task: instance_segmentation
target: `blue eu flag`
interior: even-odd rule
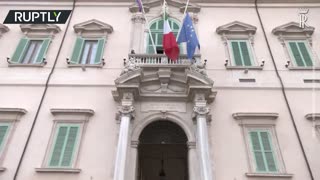
[[[200,50],[200,45],[195,31],[193,25],[192,21],[188,13],[186,13],[180,33],[178,39],[178,43],[186,42],[187,44],[187,51],[188,59],[192,59],[193,56],[195,52],[197,45]]]

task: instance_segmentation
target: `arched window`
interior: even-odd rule
[[[164,22],[162,18],[152,22],[150,26],[150,30],[153,38],[154,43],[156,47],[157,54],[163,54],[162,40],[163,36],[163,24]],[[174,35],[177,36],[179,29],[180,26],[177,21],[170,18],[169,19],[169,24],[171,28]],[[148,33],[147,44],[147,53],[152,54],[154,54],[154,50],[152,42],[149,34]],[[180,49],[181,51],[181,46]]]

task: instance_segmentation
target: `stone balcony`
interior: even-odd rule
[[[132,60],[137,66],[142,67],[167,67],[180,68],[178,67],[184,68],[189,67],[192,63],[192,61],[188,59],[186,54],[181,54],[178,59],[174,61],[174,60],[169,59],[166,55],[162,54],[129,54],[128,56],[129,60]],[[195,62],[197,63],[201,63],[201,55],[195,55],[194,58]]]

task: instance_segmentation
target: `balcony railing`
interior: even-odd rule
[[[188,59],[186,54],[181,54],[177,60],[173,60],[169,59],[166,55],[162,54],[129,54],[129,59],[133,58],[132,59],[134,60],[135,64],[141,67],[146,66],[164,66],[183,67],[191,65],[191,60]],[[201,55],[195,55],[194,58],[195,61],[200,63],[201,61]]]

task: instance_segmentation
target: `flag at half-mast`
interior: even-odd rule
[[[141,0],[136,0],[137,6],[138,4],[139,12],[142,12],[142,7],[143,9]]]
[[[171,29],[169,24],[168,17],[166,10],[166,2],[164,1],[163,9],[164,17],[163,34],[163,47],[164,51],[167,56],[168,57],[173,60],[177,60],[179,55],[179,49],[178,45],[176,41],[176,39]]]

